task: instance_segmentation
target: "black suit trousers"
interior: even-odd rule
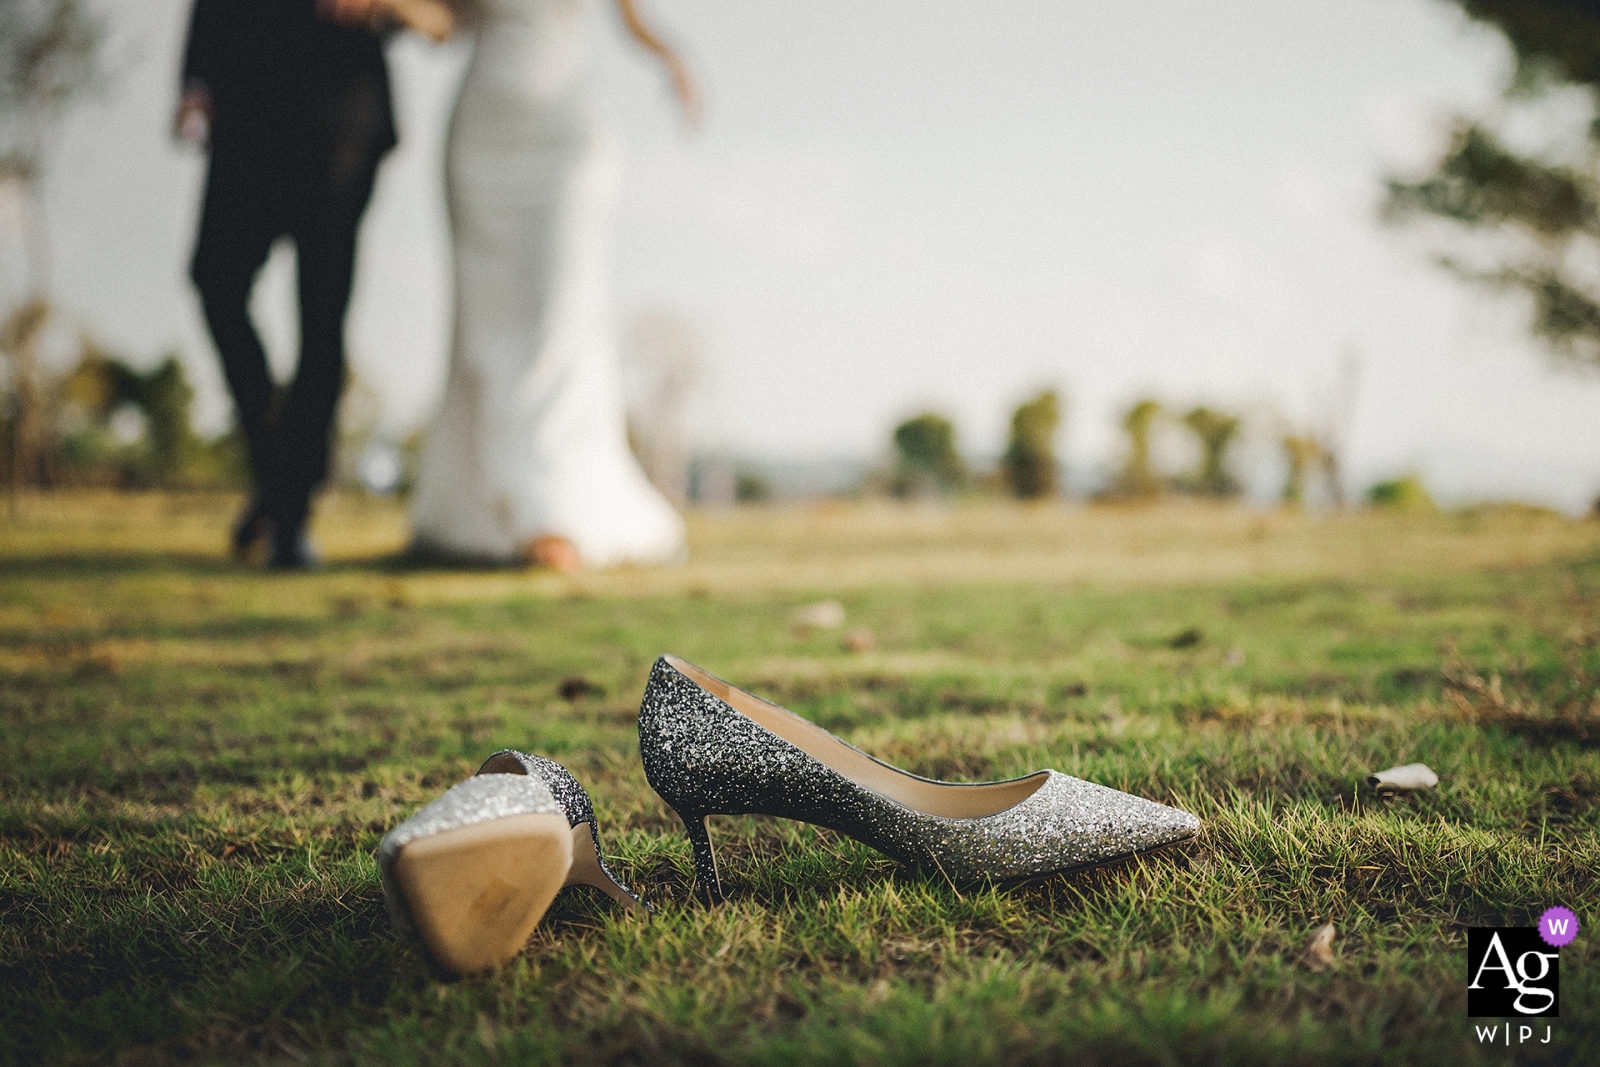
[[[298,145],[268,131],[236,131],[213,142],[192,275],[237,408],[238,423],[246,442],[258,500],[265,514],[277,523],[298,527],[308,516],[310,496],[328,473],[334,418],[346,376],[344,325],[351,292],[359,223],[371,195],[377,166],[389,143],[373,123],[357,121],[340,136],[307,138]],[[292,239],[297,253],[301,344],[295,376],[284,390],[275,386],[264,350],[247,308],[252,288],[275,240]]]

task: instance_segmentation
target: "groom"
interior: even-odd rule
[[[242,557],[266,537],[272,568],[303,568],[314,562],[305,533],[312,493],[328,473],[333,419],[345,378],[344,320],[350,296],[358,227],[372,190],[377,164],[395,142],[388,77],[379,37],[364,28],[335,24],[332,0],[195,0],[183,68],[183,90],[176,121],[178,136],[209,145],[210,162],[191,273],[229,385],[248,452],[255,493],[233,529],[232,549]],[[288,388],[276,388],[247,306],[253,283],[275,240],[293,239],[297,254],[301,344],[297,370]]]

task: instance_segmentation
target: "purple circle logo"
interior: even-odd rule
[[[1540,917],[1537,924],[1537,929],[1540,936],[1550,947],[1559,948],[1570,943],[1576,938],[1579,928],[1578,918],[1569,908],[1555,906],[1546,910]]]

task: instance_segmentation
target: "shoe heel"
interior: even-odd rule
[[[684,824],[693,849],[697,882],[703,897],[711,904],[721,903],[724,899],[714,853],[706,822],[707,816],[700,814],[687,814],[680,812],[679,816]]]
[[[629,889],[616,880],[602,858],[596,845],[597,835],[588,822],[571,827],[573,842],[573,862],[564,885],[587,885],[599,889],[619,904],[631,910],[639,910],[649,914],[652,909]]]

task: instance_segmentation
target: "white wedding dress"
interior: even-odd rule
[[[456,278],[453,348],[442,409],[428,435],[412,511],[414,538],[419,549],[458,558],[515,561],[535,538],[554,535],[571,541],[585,566],[674,561],[685,555],[684,521],[644,475],[628,447],[609,306],[610,211],[619,178],[618,147],[595,107],[589,0],[478,0],[475,50],[456,106],[448,142],[447,178]]]

